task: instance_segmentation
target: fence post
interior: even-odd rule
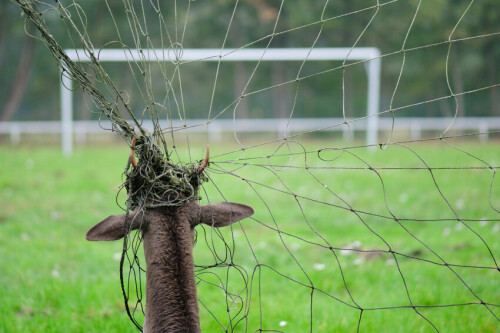
[[[381,66],[380,51],[377,49],[373,51],[375,57],[369,61],[367,65],[368,67],[368,82],[367,115],[367,131],[366,144],[370,146],[368,147],[370,150],[374,150],[378,141],[378,126],[379,106],[380,84],[380,76]]]
[[[10,140],[12,145],[16,145],[20,144],[21,134],[21,130],[19,125],[15,123],[12,123],[10,127]]]
[[[342,126],[342,130],[343,138],[344,142],[348,142],[352,136],[353,137],[354,137],[353,132],[352,134],[353,128],[352,127],[348,127],[351,126],[347,123],[344,123]]]
[[[215,122],[210,122],[212,123],[205,125],[207,126],[207,130],[209,135],[209,139],[212,141],[220,141],[222,138],[222,128]]]
[[[415,121],[411,121],[410,124],[410,136],[412,140],[417,140],[421,138],[421,126],[419,122]]]
[[[60,86],[61,119],[61,139],[62,149],[63,155],[68,156],[72,154],[73,146],[73,119],[72,112],[73,108],[72,93],[72,80],[71,75],[68,71],[64,71],[62,75]]]
[[[488,133],[489,129],[488,122],[484,121],[483,121],[479,123],[479,129],[480,135],[479,133],[479,138],[481,142],[486,142],[488,139]]]

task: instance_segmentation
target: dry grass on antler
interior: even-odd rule
[[[207,144],[206,154],[205,159],[203,163],[198,170],[198,173],[201,174],[208,165],[209,164],[209,160],[210,148],[209,144]]]
[[[131,164],[133,165],[134,169],[137,169],[138,165],[136,160],[135,157],[135,152],[136,136],[134,135],[131,146],[130,159]]]
[[[133,167],[126,170],[126,180],[123,185],[127,191],[129,198],[131,208],[140,207],[176,206],[193,199],[198,199],[198,189],[202,182],[207,180],[203,173],[209,162],[209,148],[208,144],[205,158],[200,167],[198,163],[190,163],[183,165],[174,163],[164,155],[159,146],[154,143],[152,138],[148,136],[134,136],[131,144],[130,163]],[[136,154],[138,155],[140,164],[136,159]]]

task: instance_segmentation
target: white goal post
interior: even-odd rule
[[[121,62],[139,59],[153,62],[164,61],[171,61],[171,57],[176,57],[180,61],[230,61],[234,62],[243,61],[305,61],[310,61],[346,60],[364,61],[368,79],[366,143],[370,145],[376,144],[378,139],[378,122],[381,67],[380,50],[373,47],[361,47],[357,48],[252,48],[232,50],[208,49],[182,49],[175,55],[173,50],[165,49],[145,49],[141,51],[124,49],[102,49],[97,52],[99,62]],[[63,155],[71,155],[73,148],[73,107],[72,78],[63,74],[60,87],[62,149]],[[90,58],[84,49],[66,49],[66,53],[71,60],[77,62],[89,62]],[[159,55],[165,57],[160,59]]]

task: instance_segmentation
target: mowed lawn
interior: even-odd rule
[[[318,147],[336,147],[331,142],[315,141],[302,146],[296,143],[265,145],[228,154],[234,147],[212,143],[212,163],[207,173],[213,182],[205,184],[200,193],[203,203],[226,200],[249,204],[255,208],[255,216],[222,231],[199,227],[195,249],[202,330],[207,332],[271,330],[289,332],[357,332],[386,332],[500,332],[500,271],[495,268],[500,261],[500,182],[494,175],[500,163],[500,143],[454,142],[455,147],[442,143],[396,145],[372,152],[360,149],[316,151]],[[84,241],[86,231],[106,216],[122,212],[115,201],[124,204],[125,194],[116,197],[129,152],[125,144],[78,148],[70,158],[62,157],[57,147],[0,147],[0,332],[137,332],[126,315],[119,281],[119,263],[122,241],[96,243]],[[193,160],[202,159],[201,143],[190,153]],[[180,146],[178,151],[182,159],[188,159],[187,147]]]

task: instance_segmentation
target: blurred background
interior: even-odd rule
[[[378,47],[383,55],[380,100],[380,110],[388,110],[402,64],[402,46],[419,1],[398,1],[379,7],[377,15],[359,41],[357,39],[377,9],[375,1],[355,0],[328,3],[322,16],[329,19],[321,26],[315,23],[323,8],[323,3],[285,2],[275,31],[289,31],[272,38],[269,48],[311,47],[320,29],[323,29],[314,47],[352,47]],[[59,103],[59,70],[44,45],[26,34],[39,35],[33,26],[25,23],[18,7],[10,1],[1,1],[0,6],[0,106],[0,121],[60,120]],[[404,47],[407,51],[403,74],[392,104],[394,108],[450,95],[446,79],[447,39],[470,2],[465,0],[423,1]],[[470,8],[451,37],[455,42],[450,50],[448,67],[450,84],[456,94],[496,84],[500,81],[500,46],[498,32],[500,28],[500,13],[498,2],[494,0],[482,0]],[[366,115],[366,73],[363,64],[346,68],[345,77],[345,97],[342,96],[342,70],[337,70],[303,81],[294,111],[294,117],[341,117],[343,100],[346,118]],[[275,24],[281,2],[268,0],[245,0],[240,3],[225,42],[225,49],[248,47],[266,47]],[[183,48],[221,48],[234,5],[232,1],[219,0],[214,2],[191,1],[188,28],[184,34]],[[96,49],[120,46],[109,42],[116,39],[115,23],[122,32],[130,30],[122,4],[108,4],[117,16],[115,21],[110,20],[106,4],[101,1],[91,0],[81,5],[89,21],[87,32]],[[238,118],[288,118],[296,87],[289,84],[246,98],[238,107]],[[184,98],[189,101],[188,114],[190,118],[205,118],[212,90],[207,88],[214,82],[216,63],[196,63],[183,69]],[[255,65],[247,62],[222,63],[218,81],[214,109],[224,108],[240,95]],[[476,92],[458,96],[458,117],[500,117],[500,88],[494,87]],[[302,62],[271,62],[262,64],[246,90],[251,91],[294,79]],[[455,116],[454,99],[447,98],[398,110],[398,117],[432,117]],[[135,109],[143,110],[131,71],[124,69],[125,63],[104,64],[119,88],[127,91]],[[49,13],[46,20],[56,40],[65,48],[79,47],[68,37],[68,32],[57,16]],[[169,47],[158,33],[160,29],[155,12],[146,10],[153,45]],[[308,62],[302,72],[303,76],[343,65],[341,60],[340,61]],[[75,97],[74,117],[77,121],[98,117],[89,112],[83,96],[79,95]],[[164,14],[167,27],[175,23],[174,10],[166,10]],[[182,20],[187,7],[180,3],[177,9],[177,17]],[[134,46],[131,33],[120,36],[127,45]],[[159,91],[166,89],[159,75],[154,85]],[[232,113],[226,112],[223,117],[232,118]],[[469,37],[488,35],[480,38]]]

